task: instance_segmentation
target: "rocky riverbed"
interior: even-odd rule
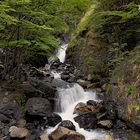
[[[76,68],[71,65],[67,64],[61,64],[58,60],[53,63],[51,67],[51,72],[48,68],[38,69],[31,67],[27,66],[23,66],[21,70],[21,81],[18,82],[11,79],[1,82],[0,95],[0,138],[5,140],[14,139],[37,140],[37,139],[46,140],[84,140],[85,136],[76,131],[76,126],[69,120],[63,120],[61,116],[55,112],[55,105],[58,100],[57,92],[58,88],[66,88],[67,86],[72,87],[74,82],[78,83],[86,89],[94,89],[97,93],[98,101],[88,100],[86,103],[80,102],[74,107],[73,114],[76,115],[74,119],[79,125],[82,128],[89,131],[96,131],[100,134],[101,131],[104,135],[104,140],[122,139],[123,140],[131,140],[134,138],[138,139],[139,135],[128,127],[124,121],[119,119],[117,113],[118,113],[111,101],[107,107],[103,100],[104,99],[103,95],[104,89],[97,83],[92,83],[83,79],[80,79],[80,77],[75,76]],[[52,70],[59,72],[61,71],[61,75],[62,79],[55,79]],[[56,126],[58,124],[58,128],[54,129],[51,133],[47,133],[46,130]]]

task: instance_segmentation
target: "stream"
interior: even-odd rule
[[[85,136],[85,140],[91,140],[96,139],[105,140],[105,135],[107,134],[105,131],[89,130],[88,131],[83,129],[84,128],[80,128],[78,123],[74,121],[74,117],[76,117],[76,114],[73,114],[75,106],[80,102],[85,103],[89,100],[93,100],[97,102],[100,101],[97,97],[96,92],[93,90],[84,90],[80,85],[76,83],[72,83],[73,85],[71,88],[68,84],[66,88],[57,88],[58,97],[58,101],[56,102],[55,111],[55,112],[61,116],[62,120],[70,120],[75,125],[76,129],[76,131]],[[59,58],[60,62],[65,63],[66,51],[68,44],[63,44],[58,50],[56,54],[57,57]],[[61,72],[59,72],[59,73],[53,70],[51,71],[54,76],[55,79],[61,79],[61,75],[60,77]],[[49,134],[56,130],[59,124],[54,127],[51,127],[45,131],[47,132],[45,133]]]

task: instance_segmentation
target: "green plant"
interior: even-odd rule
[[[134,95],[136,92],[136,88],[133,86],[131,85],[127,87],[127,91],[128,95]]]

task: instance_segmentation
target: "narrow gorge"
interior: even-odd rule
[[[140,140],[140,0],[82,0],[19,0],[15,1],[3,0],[0,3],[0,140]]]

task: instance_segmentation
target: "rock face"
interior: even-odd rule
[[[118,115],[118,117],[122,119],[123,120],[125,120],[130,127],[140,132],[140,120],[138,116],[140,115],[140,99],[139,95],[140,87],[140,78],[137,77],[139,77],[140,69],[140,65],[139,61],[136,61],[132,63],[131,61],[136,59],[137,55],[134,56],[134,55],[124,62],[119,66],[116,68],[116,72],[115,75],[112,76],[110,84],[107,85],[108,92],[106,92],[105,100],[107,104],[107,108],[109,106],[109,102],[113,100],[113,102],[117,111]],[[136,51],[135,49],[134,53]],[[113,82],[114,80],[115,82],[115,83]]]
[[[78,123],[81,128],[88,129],[93,129],[97,127],[97,118],[95,113],[91,112],[87,113],[85,113],[74,118],[74,120]]]
[[[52,110],[51,104],[50,104],[49,100],[43,98],[35,97],[34,98],[30,98],[27,102],[26,105],[28,114],[32,115],[45,116],[46,116],[46,114],[51,112]]]
[[[59,126],[56,130],[49,135],[49,138],[52,140],[85,140],[85,137],[79,133],[68,129],[63,127]]]
[[[65,120],[61,122],[59,126],[61,126],[67,128],[71,130],[75,130],[75,126],[74,125],[71,121],[67,120]]]

